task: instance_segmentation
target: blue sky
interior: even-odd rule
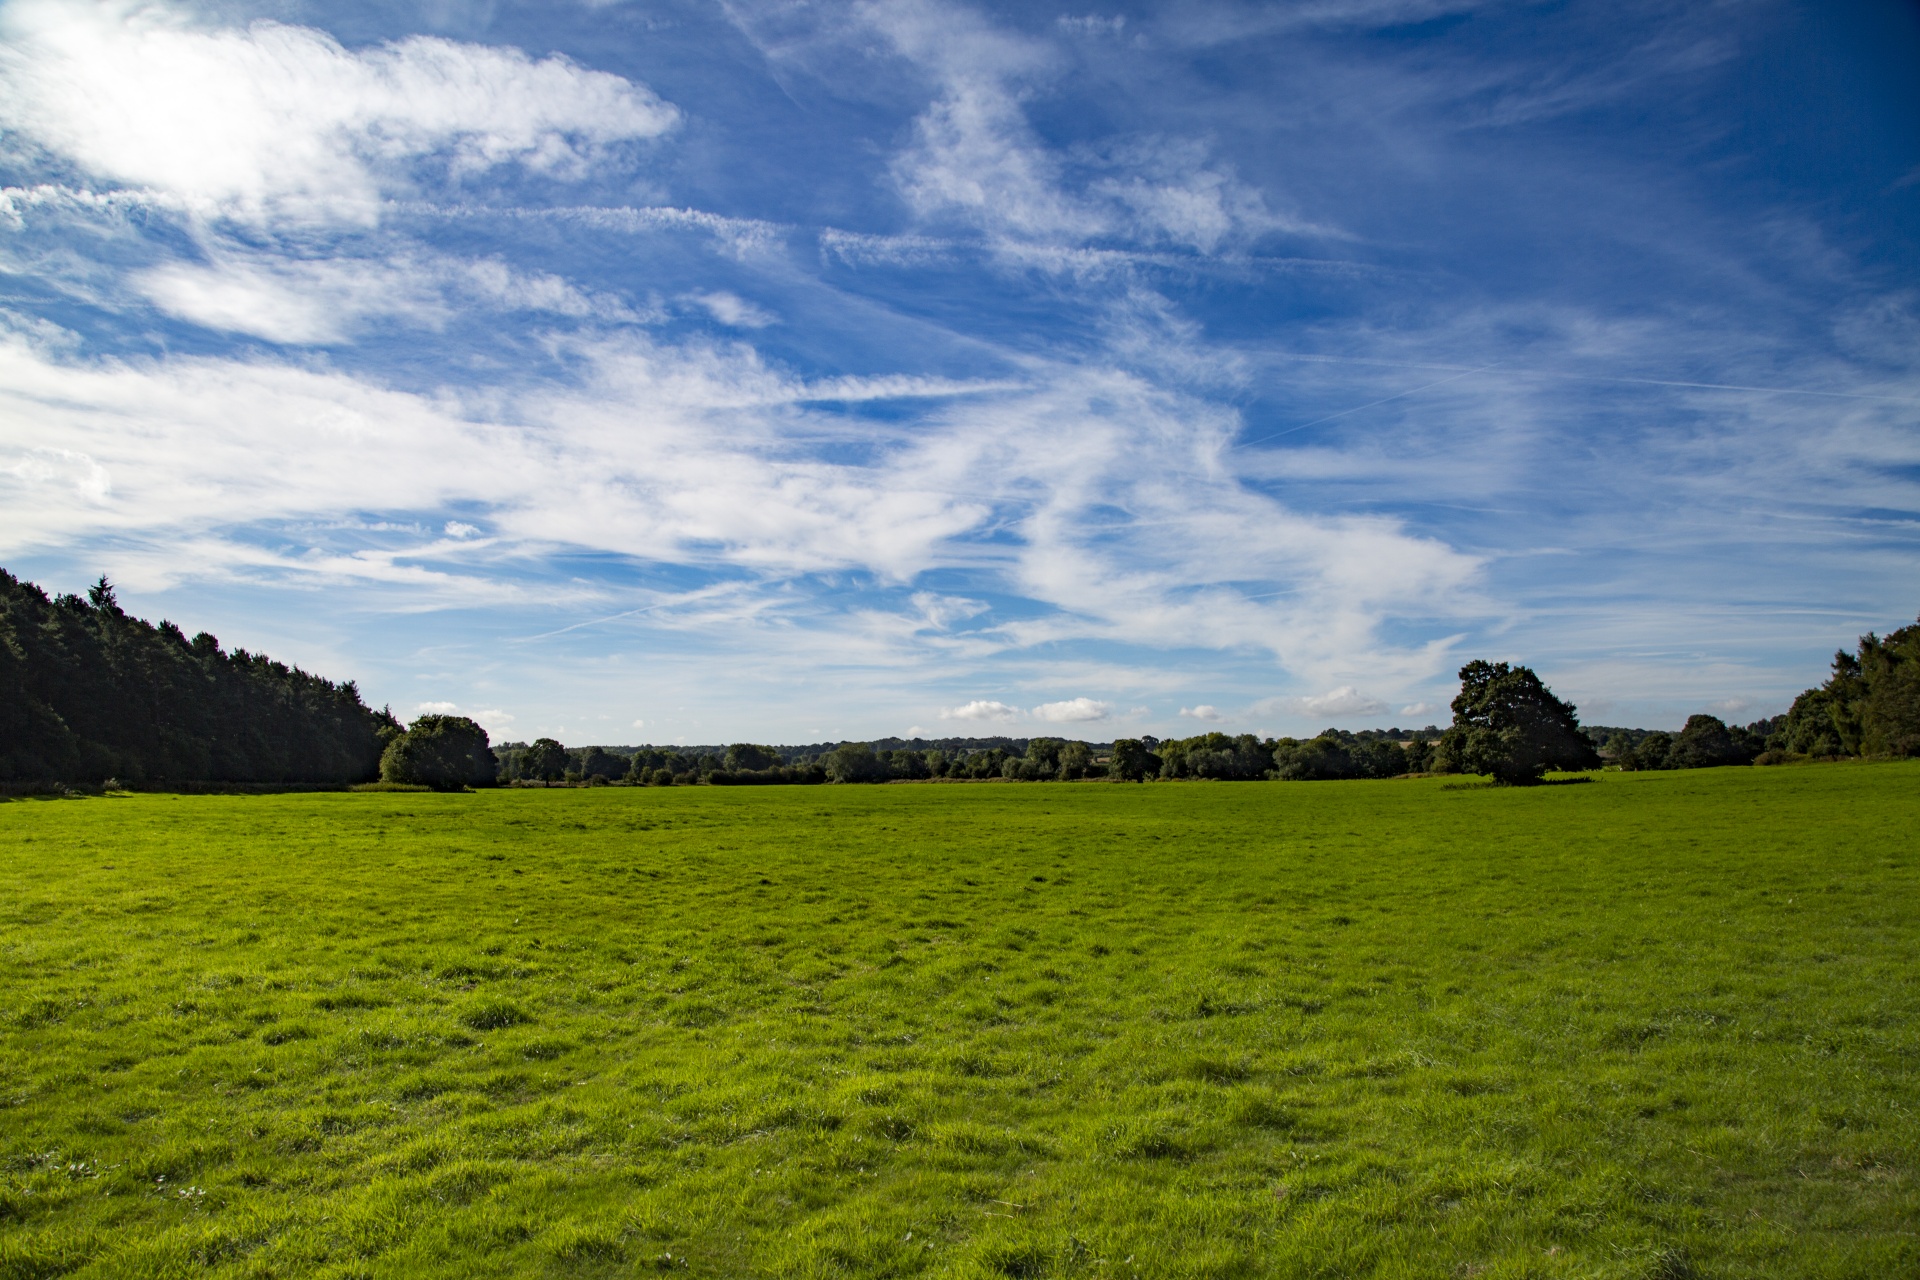
[[[0,16],[0,564],[61,591],[109,573],[129,607],[347,679],[402,714],[457,708],[504,737],[610,742],[804,741],[901,733],[1138,734],[1444,723],[1458,665],[1479,656],[1529,662],[1591,722],[1670,726],[1704,708],[1738,720],[1781,710],[1855,634],[1913,621],[1920,596],[1920,11],[1908,3],[1547,4],[1364,0],[1102,6],[675,2],[146,4],[12,0]]]

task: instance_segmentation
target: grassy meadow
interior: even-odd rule
[[[0,1277],[818,1276],[1887,1277],[1920,1273],[1920,763],[1607,775],[1589,785],[1473,790],[1436,779],[1361,783],[926,785],[95,798],[0,802]]]

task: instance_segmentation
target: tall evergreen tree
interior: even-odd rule
[[[1920,621],[1881,638],[1873,633],[1860,637],[1856,653],[1836,652],[1828,681],[1800,694],[1769,741],[1769,747],[1812,756],[1861,755],[1920,756]]]
[[[376,777],[383,736],[399,729],[391,714],[367,708],[352,682],[338,684],[245,650],[223,651],[215,638],[203,632],[189,640],[171,621],[153,625],[124,613],[112,584],[103,577],[82,596],[53,597],[0,569],[0,780],[95,782],[114,777],[128,780],[260,783],[344,783]]]

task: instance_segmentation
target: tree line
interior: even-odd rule
[[[1191,779],[1300,781],[1397,777],[1425,773],[1486,775],[1510,784],[1535,783],[1551,770],[1577,771],[1610,765],[1628,771],[1685,769],[1867,756],[1920,756],[1920,622],[1885,637],[1862,636],[1857,654],[1837,653],[1829,681],[1800,695],[1787,714],[1732,726],[1710,714],[1693,714],[1679,732],[1580,725],[1575,706],[1559,700],[1529,667],[1476,661],[1462,667],[1452,726],[1409,731],[1328,729],[1309,739],[1209,733],[1164,742],[1151,736],[1100,743],[1045,737],[980,744],[961,739],[923,748],[891,740],[792,748],[746,744],[685,748],[567,748],[553,739],[509,744],[500,752],[502,782],[750,785],[772,783],[848,783],[943,779],[999,779],[1030,781]]]
[[[153,625],[124,613],[104,576],[86,594],[54,597],[0,569],[0,783],[102,781],[345,784],[373,780],[446,789],[504,784],[750,785],[994,779],[1032,781],[1195,779],[1312,781],[1444,773],[1486,775],[1512,785],[1539,781],[1550,770],[1695,768],[1855,757],[1920,755],[1920,622],[1836,653],[1828,680],[1798,696],[1786,714],[1737,727],[1700,713],[1677,732],[1588,726],[1527,667],[1476,661],[1463,666],[1450,728],[1326,731],[1308,739],[1211,732],[1166,742],[1150,736],[1099,743],[1051,737],[821,743],[810,746],[567,747],[550,737],[493,747],[484,728],[464,716],[424,715],[405,727],[386,709],[369,709],[352,682],[339,684],[244,650],[226,651],[205,631],[190,639],[171,621]]]
[[[104,576],[84,596],[54,596],[0,569],[0,782],[177,782],[345,784],[374,777],[387,738],[401,730],[391,713],[367,708],[352,681],[339,684],[243,649],[227,651],[206,631],[189,637],[171,621],[154,625],[124,613]]]

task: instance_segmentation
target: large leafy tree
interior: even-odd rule
[[[1142,782],[1160,772],[1163,762],[1160,756],[1150,750],[1144,741],[1136,739],[1118,739],[1113,744],[1109,776],[1116,781]]]
[[[604,747],[594,746],[586,750],[581,757],[579,771],[582,779],[590,779],[597,776],[609,781],[626,776],[629,766],[628,759],[607,751]]]
[[[1669,751],[1669,768],[1696,768],[1749,764],[1756,752],[1732,730],[1716,717],[1704,714],[1697,714],[1690,717]]]
[[[828,777],[835,783],[858,783],[881,782],[888,780],[890,773],[889,764],[877,756],[870,745],[865,743],[843,743],[826,756],[823,762]]]
[[[438,790],[454,790],[491,785],[495,781],[498,764],[484,729],[471,719],[458,716],[425,715],[413,722],[406,732],[394,738],[381,757],[381,776],[385,781],[427,786]]]
[[[526,778],[541,781],[548,785],[563,778],[570,764],[570,758],[564,746],[553,738],[543,737],[535,740],[521,757],[521,774]]]
[[[1597,768],[1601,762],[1591,742],[1580,729],[1574,706],[1557,698],[1529,667],[1474,660],[1460,669],[1461,692],[1453,701],[1454,723],[1442,739],[1442,756],[1455,771],[1488,774],[1504,784],[1519,785],[1537,783],[1549,769],[1570,770]]]
[[[780,766],[783,762],[779,751],[769,746],[747,743],[734,743],[728,747],[723,765],[728,772],[763,771]]]

